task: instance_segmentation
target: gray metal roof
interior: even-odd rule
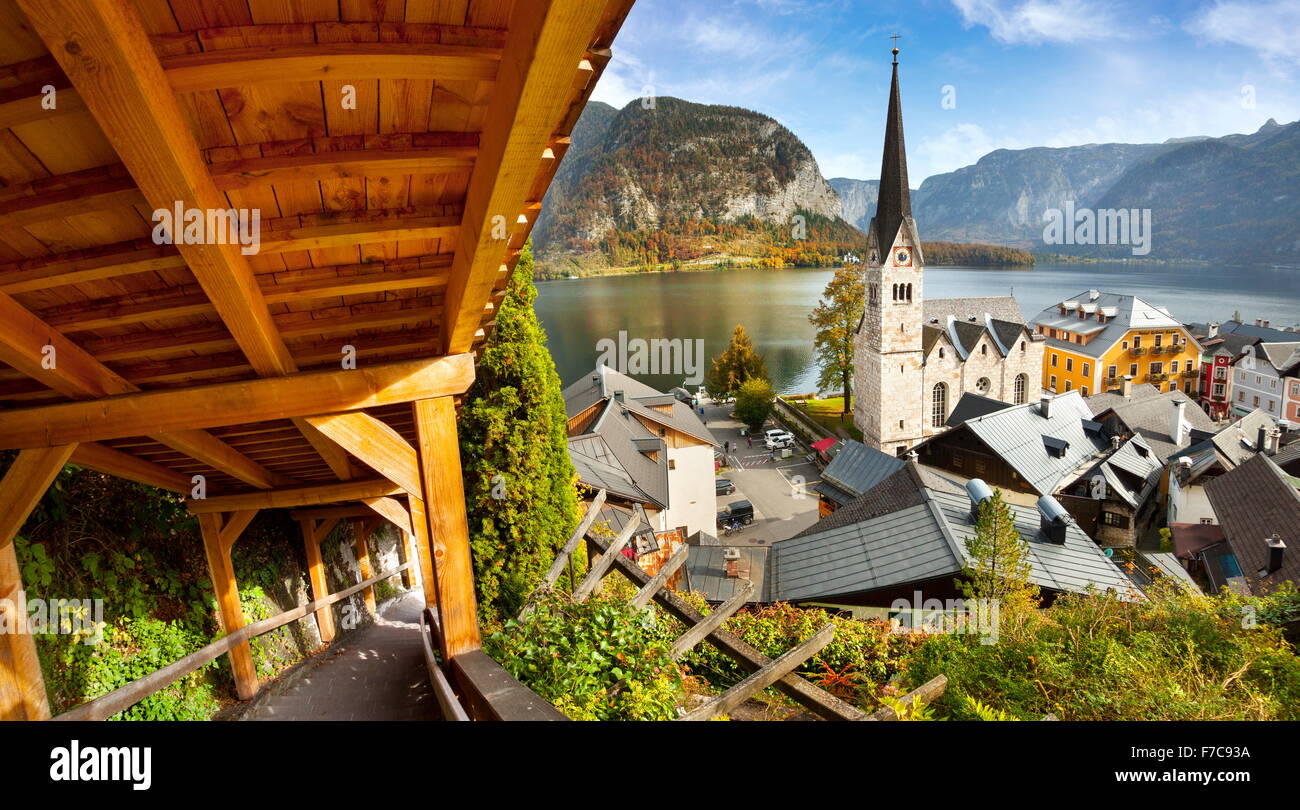
[[[1159,389],[1148,383],[1138,383],[1131,386],[1128,398],[1116,391],[1097,393],[1085,398],[1085,402],[1089,407],[1094,415],[1099,415],[1113,407],[1129,402],[1142,400],[1159,395],[1161,393]]]
[[[1118,495],[1133,508],[1137,509],[1144,504],[1157,487],[1164,467],[1160,459],[1141,436],[1134,436],[1099,464],[1093,469],[1104,476],[1109,492]]]
[[[956,427],[964,424],[967,420],[999,411],[1012,406],[1008,403],[966,391],[960,398],[944,424],[949,427]]]
[[[1090,290],[1045,309],[1032,319],[1032,325],[1084,334],[1098,333],[1085,344],[1081,345],[1054,338],[1047,338],[1047,346],[1093,357],[1100,357],[1123,338],[1130,329],[1182,329],[1183,325],[1162,308],[1151,304],[1138,297]],[[1099,323],[1096,314],[1098,310],[1109,313],[1113,312],[1104,325]],[[1062,303],[1068,311],[1063,316],[1059,310]],[[1091,314],[1086,306],[1090,304],[1095,305]],[[1079,314],[1081,307],[1086,317],[1080,319]]]
[[[1263,409],[1256,409],[1237,421],[1219,431],[1211,440],[1216,450],[1234,466],[1243,463],[1258,452],[1258,431],[1262,427],[1270,431],[1278,425]]]
[[[1154,569],[1157,574],[1168,578],[1174,581],[1183,589],[1193,593],[1201,593],[1202,589],[1173,553],[1139,552],[1138,559],[1149,568]]]
[[[647,502],[658,502],[638,485],[609,447],[604,438],[596,433],[571,438],[568,443],[570,457],[581,482],[594,489],[605,489],[616,495],[632,500]]]
[[[976,316],[980,324],[984,322],[986,313],[996,320],[1008,321],[1014,324],[1025,324],[1025,319],[1017,300],[1012,296],[1000,296],[998,297],[966,298],[926,298],[923,303],[923,321],[927,323],[936,318],[942,325],[950,315],[962,322]]]
[[[904,460],[867,446],[855,440],[845,440],[832,462],[822,471],[822,479],[838,489],[855,497],[862,494],[906,464]]]
[[[1076,390],[1052,397],[1049,417],[1042,416],[1041,401],[1006,408],[997,412],[967,420],[963,425],[998,456],[1012,466],[1024,481],[1040,495],[1051,494],[1082,471],[1081,466],[1110,447],[1105,438],[1085,429],[1084,422],[1091,420],[1093,415]],[[1068,446],[1062,456],[1052,455],[1044,444],[1045,436],[1066,442]]]
[[[1178,441],[1170,435],[1174,402],[1185,402],[1184,415],[1187,424],[1193,429],[1212,434],[1218,431],[1218,425],[1203,411],[1190,401],[1190,396],[1180,391],[1170,391],[1136,400],[1116,403],[1108,409],[1129,431],[1141,434],[1163,462],[1176,454],[1177,450],[1190,446],[1190,437],[1180,437],[1183,441]]]
[[[767,599],[774,601],[802,601],[828,599],[959,574],[968,562],[965,545],[975,531],[968,498],[962,493],[930,488],[914,464],[877,486],[896,490],[888,499],[902,504],[899,508],[880,514],[882,499],[877,496],[865,519],[845,524],[832,520],[848,509],[841,509],[826,519],[827,528],[811,530],[774,545],[769,556]],[[1068,525],[1065,544],[1048,543],[1041,535],[1039,511],[1008,503],[1017,531],[1028,544],[1032,580],[1041,587],[1056,591],[1084,592],[1090,585],[1101,591],[1114,590],[1127,600],[1143,599],[1129,580],[1075,523]],[[873,499],[872,491],[859,500]],[[910,486],[912,498],[902,491]]]
[[[688,547],[688,557],[685,566],[685,590],[698,592],[711,602],[723,602],[733,597],[744,579],[727,577],[725,554],[729,547],[740,550],[742,566],[748,566],[749,578],[755,585],[748,602],[762,602],[765,583],[764,579],[769,553],[768,546],[729,546],[723,545],[697,545]]]

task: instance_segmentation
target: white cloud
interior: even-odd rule
[[[961,12],[965,26],[981,25],[987,27],[994,38],[1004,43],[1071,42],[1129,37],[1131,26],[1117,19],[1109,4],[1092,0],[952,0],[954,6]]]
[[[969,123],[960,123],[935,136],[922,138],[909,157],[910,166],[910,182],[916,187],[928,176],[952,171],[975,163],[981,157],[998,148],[1018,148],[1015,143],[995,141],[980,125]]]
[[[1246,2],[1242,0],[1218,0],[1214,4],[1203,9],[1186,24],[1187,31],[1211,43],[1230,43],[1254,50],[1272,67],[1280,73],[1289,72],[1288,68],[1300,65],[1300,49],[1296,46],[1300,41],[1300,0],[1265,0],[1261,2]]]
[[[591,96],[591,100],[604,102],[620,110],[634,99],[643,97],[646,87],[653,88],[653,72],[646,69],[643,63],[627,50],[616,50],[613,57],[603,72]]]

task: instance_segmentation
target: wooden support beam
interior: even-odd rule
[[[788,675],[831,642],[834,637],[834,624],[827,624],[814,634],[789,651],[769,663],[720,695],[678,719],[684,721],[704,721],[728,713],[755,695]]]
[[[308,575],[314,601],[322,599],[330,593],[320,543],[337,522],[337,518],[326,520],[319,524],[315,519],[299,519],[307,562]],[[321,643],[329,644],[335,637],[336,633],[331,607],[325,606],[316,611],[316,622]]]
[[[637,594],[629,601],[629,606],[635,610],[641,610],[647,607],[655,596],[665,585],[670,577],[686,562],[688,555],[688,547],[684,544],[669,559],[649,582],[639,590]]]
[[[373,516],[374,511],[365,505],[352,505],[348,506],[322,507],[290,511],[290,518],[295,521],[314,520],[320,520],[334,518],[342,519]]]
[[[250,509],[289,508],[352,501],[398,494],[404,490],[389,481],[382,479],[367,479],[313,486],[212,497],[200,500],[192,499],[187,501],[188,510],[194,514],[205,514]]]
[[[728,600],[717,607],[700,621],[690,625],[686,632],[675,640],[670,650],[670,656],[675,660],[679,660],[688,652],[722,626],[723,623],[747,603],[755,587],[753,581],[746,579],[740,583],[735,594]]]
[[[387,242],[441,239],[458,236],[460,219],[454,217],[404,217],[361,221],[349,221],[336,224],[318,225],[264,232],[258,255],[267,255]]]
[[[19,0],[21,8],[77,90],[153,209],[172,209],[177,203],[204,211],[226,210],[230,205],[214,185],[200,157],[200,149],[174,94],[158,91],[169,84],[136,7],[110,0]],[[238,244],[184,244],[176,246],[256,372],[267,376],[291,373],[297,369],[274,325],[247,261]]]
[[[448,659],[480,647],[473,575],[454,402],[450,396],[416,402],[413,407],[429,539],[436,575],[439,618],[443,629]]]
[[[190,477],[144,459],[95,443],[79,444],[71,457],[70,463],[120,478],[187,495],[192,487]]]
[[[369,539],[373,524],[366,520],[352,521],[354,536],[354,550],[359,570],[360,581],[369,580],[373,575],[369,546]],[[364,603],[369,614],[373,617],[377,612],[377,605],[373,585],[363,590]]]
[[[393,498],[372,498],[363,500],[368,514],[378,515],[395,526],[403,533],[409,535],[412,531],[412,524],[409,512],[400,502]]]
[[[276,183],[373,176],[467,172],[472,169],[477,151],[476,146],[440,146],[418,149],[366,149],[244,159],[210,164],[209,170],[218,189],[224,191],[257,187]]]
[[[573,594],[573,601],[582,602],[592,594],[630,541],[633,535],[641,528],[642,518],[639,511],[626,525],[611,545],[592,561],[587,574]],[[589,552],[594,552],[589,546]]]
[[[412,524],[414,544],[424,592],[426,608],[437,609],[438,601],[437,570],[433,555],[433,545],[429,537],[429,523],[423,499],[414,494],[408,494],[408,501]],[[444,661],[447,659],[445,644],[440,651]]]
[[[134,180],[128,176],[9,199],[0,203],[0,227],[23,227],[55,219],[96,212],[108,208],[144,204],[144,199],[135,186]]]
[[[125,395],[94,400],[7,411],[0,418],[0,448],[48,446],[79,441],[93,441],[259,422],[406,403],[431,396],[446,396],[463,393],[473,381],[474,369],[471,355],[403,361],[279,377]]]
[[[602,489],[588,505],[587,509],[575,530],[563,546],[545,575],[538,589],[553,587],[556,583],[568,564],[571,557],[598,517],[607,497],[606,490]]]
[[[73,445],[46,449],[22,451],[0,481],[0,611],[16,611],[23,585],[13,540],[36,505],[74,451]],[[45,720],[51,716],[33,636],[26,632],[0,632],[0,720]],[[5,623],[16,627],[20,619],[25,621],[26,617],[4,616]]]
[[[941,696],[946,688],[949,679],[944,675],[939,675],[910,692],[901,699],[900,704],[906,709],[931,702]],[[895,721],[899,719],[898,715],[894,708],[885,706],[862,719],[870,721]]]
[[[300,417],[295,417],[292,421],[299,431],[309,442],[339,480],[351,480],[354,476],[354,471],[345,450],[315,428],[307,419]]]
[[[210,576],[217,602],[220,625],[225,634],[231,634],[241,629],[246,624],[239,598],[237,582],[231,561],[230,548],[223,540],[223,520],[219,514],[203,514],[199,519],[201,533]],[[249,643],[244,642],[232,648],[229,653],[231,668],[234,675],[236,694],[240,700],[249,700],[257,693],[258,681]]]
[[[366,413],[357,411],[305,418],[308,423],[378,473],[408,492],[419,492],[421,488],[417,453],[402,436],[386,424]]]
[[[268,83],[385,79],[444,81],[492,81],[496,78],[502,52],[497,48],[389,42],[371,43],[338,42],[301,45],[276,45],[218,50],[164,57],[166,81],[177,94]]]
[[[6,293],[0,293],[0,360],[32,378],[70,397],[80,400],[126,394],[138,391],[137,387],[102,364],[82,348],[36,317]],[[163,444],[254,486],[267,487],[290,483],[287,479],[277,476],[210,435],[198,430],[186,430],[171,434],[156,431],[156,425],[143,426],[138,435],[147,435]],[[0,432],[8,430],[15,434],[39,430],[39,426],[21,423],[21,410],[12,410],[0,415]],[[53,363],[46,362],[47,357],[53,357]]]
[[[824,719],[839,721],[865,720],[865,713],[797,675],[790,674],[773,684],[775,688]],[[756,672],[771,661],[754,647],[731,633],[719,628],[712,631],[707,637],[708,641],[748,672]],[[670,614],[689,627],[707,619],[673,591],[660,589],[653,600]],[[651,579],[635,562],[620,555],[615,555],[614,564],[624,576],[638,588],[643,586]],[[588,547],[603,553],[609,546],[608,540],[593,535],[588,535]]]
[[[571,96],[575,74],[603,16],[608,0],[537,0],[516,6],[507,35],[503,58],[482,127],[479,155],[467,190],[465,211],[446,299],[443,344],[445,354],[470,350],[499,267],[503,264],[510,239],[501,237],[500,217],[513,229],[515,217],[524,205],[544,149],[548,146],[564,113],[552,100]]]

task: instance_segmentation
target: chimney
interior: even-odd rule
[[[1052,396],[1043,395],[1040,399],[1040,415],[1046,419],[1050,419],[1051,415]]]
[[[972,521],[978,520],[979,506],[986,500],[993,496],[993,492],[985,482],[981,479],[976,478],[969,481],[965,486],[969,498],[971,510],[970,511]]]
[[[1257,318],[1255,321],[1255,326],[1258,327],[1262,327],[1263,325],[1262,319]]]
[[[1100,297],[1101,293],[1097,290],[1088,290],[1088,297],[1090,301],[1096,301]]]
[[[1117,435],[1111,437],[1112,450],[1117,450],[1122,446],[1123,440],[1121,436]]]
[[[1262,325],[1265,329],[1266,328],[1270,327],[1270,320],[1266,319],[1262,321]]]
[[[1061,545],[1065,544],[1067,529],[1071,521],[1069,514],[1055,498],[1049,495],[1044,495],[1037,502],[1037,508],[1040,514],[1040,528],[1046,539],[1053,544]]]
[[[1132,377],[1129,375],[1124,375],[1121,380],[1120,391],[1123,398],[1127,399],[1131,397],[1132,387]]]
[[[1268,550],[1268,566],[1263,576],[1271,575],[1281,569],[1286,545],[1279,535],[1275,533],[1272,537],[1267,538],[1266,542]]]
[[[1207,339],[1217,337],[1220,325],[1219,323],[1209,323],[1208,326],[1207,336],[1206,334]]]
[[[1186,401],[1181,399],[1173,401],[1173,410],[1169,427],[1169,435],[1175,445],[1182,445],[1184,441],[1184,436],[1189,428],[1185,413],[1186,405]]]
[[[738,548],[731,547],[724,550],[724,556],[725,572],[727,578],[740,578],[741,574],[740,569],[741,553]]]
[[[1258,453],[1265,453],[1268,443],[1268,428],[1264,425],[1262,425],[1258,428],[1255,448]]]
[[[1278,427],[1275,426],[1270,429],[1265,441],[1264,452],[1268,455],[1275,455],[1280,448],[1280,443],[1282,432]]]

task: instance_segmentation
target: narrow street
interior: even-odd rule
[[[729,416],[730,406],[716,404],[702,399],[706,424],[720,446],[729,441],[730,447],[723,462],[724,468],[719,477],[731,480],[736,486],[736,492],[716,498],[718,510],[733,501],[748,500],[754,505],[755,515],[754,523],[724,540],[749,545],[768,544],[789,538],[817,521],[817,497],[812,488],[820,478],[817,466],[807,460],[810,450],[799,444],[788,458],[777,457],[774,462],[763,446],[761,436],[753,436],[752,446],[741,433],[743,425]],[[776,427],[770,420],[765,429]]]

